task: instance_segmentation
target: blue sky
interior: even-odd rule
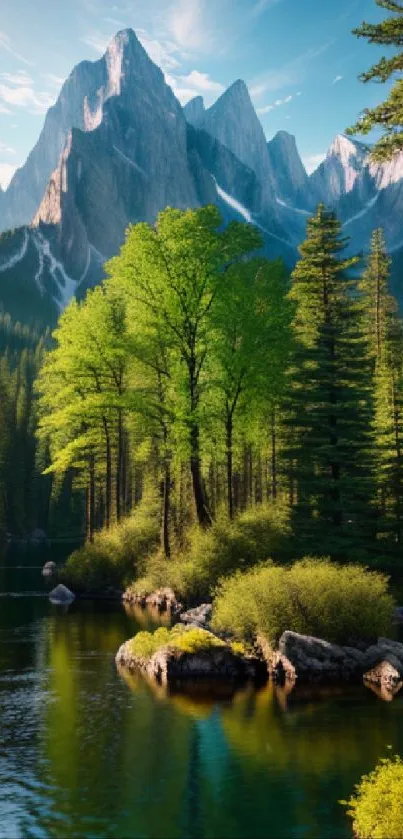
[[[380,50],[353,36],[350,31],[363,20],[377,21],[385,15],[372,0],[115,0],[0,0],[0,182],[5,186],[16,167],[22,164],[38,137],[47,108],[54,102],[62,83],[76,63],[83,59],[96,60],[117,30],[129,26],[134,28],[152,58],[162,67],[170,84],[183,103],[194,95],[203,94],[208,105],[238,77],[246,81],[268,139],[279,129],[286,129],[296,136],[299,149],[308,169],[312,169],[324,155],[334,136],[352,122],[363,107],[377,104],[386,95],[384,86],[359,83],[357,76],[380,56]]]

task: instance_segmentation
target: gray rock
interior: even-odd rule
[[[197,678],[203,678],[229,680],[240,682],[259,678],[266,669],[264,663],[257,658],[245,656],[235,653],[228,644],[223,643],[220,647],[209,647],[193,653],[188,653],[171,646],[165,646],[156,651],[150,659],[142,659],[134,656],[129,641],[121,646],[116,656],[116,664],[132,670],[139,670],[147,676],[165,685]]]
[[[209,626],[211,620],[212,610],[212,604],[206,603],[180,614],[180,619],[183,623],[206,628]]]
[[[280,638],[278,653],[285,671],[294,669],[296,677],[309,680],[348,681],[359,678],[362,674],[362,659],[358,650],[351,653],[351,648],[337,645],[312,636],[306,636],[286,630]]]
[[[364,681],[369,681],[381,687],[385,687],[389,690],[393,690],[399,685],[401,685],[403,678],[403,665],[393,654],[388,653],[386,658],[384,659],[373,668],[364,674]]]
[[[51,591],[49,595],[49,599],[52,603],[60,605],[67,605],[71,603],[75,599],[75,595],[63,584],[59,584]]]
[[[42,571],[42,575],[46,577],[48,577],[52,576],[56,573],[57,569],[57,567],[56,563],[52,561],[47,561],[43,567]]]

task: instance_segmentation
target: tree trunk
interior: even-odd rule
[[[169,456],[165,455],[164,464],[163,493],[163,503],[162,526],[161,538],[162,546],[165,555],[168,559],[171,555],[170,544],[170,516],[171,484],[171,473]]]
[[[89,542],[93,543],[95,515],[95,476],[94,457],[91,455],[89,463],[89,479],[87,493],[87,538]]]
[[[115,484],[116,500],[116,518],[118,523],[120,521],[122,513],[121,501],[122,495],[122,464],[123,442],[123,432],[122,413],[120,409],[118,412],[117,447],[116,472]]]
[[[107,421],[104,418],[103,422],[104,426],[105,444],[106,472],[105,501],[105,517],[107,530],[110,526],[111,514],[112,480],[112,461],[110,437]]]
[[[271,416],[271,495],[274,502],[276,501],[278,492],[277,475],[277,449],[276,426],[276,415],[274,407]]]
[[[226,454],[227,476],[227,494],[228,514],[230,519],[232,519],[234,515],[233,488],[233,425],[232,416],[228,415],[226,423]]]
[[[193,422],[190,432],[190,447],[191,451],[190,458],[190,466],[194,498],[196,509],[197,518],[199,523],[202,527],[206,527],[210,526],[212,522],[210,513],[208,509],[204,484],[201,471],[200,445],[199,434],[199,428],[197,424]]]

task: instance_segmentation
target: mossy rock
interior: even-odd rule
[[[203,629],[195,628],[186,628],[177,624],[173,629],[161,628],[154,633],[141,632],[121,646],[116,657],[117,664],[132,670],[138,670],[164,684],[170,684],[183,680],[203,677],[234,680],[239,682],[262,677],[266,671],[264,662],[249,654],[241,644],[232,645]]]

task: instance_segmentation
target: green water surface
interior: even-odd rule
[[[48,556],[9,556],[0,567],[0,839],[27,837],[95,837],[215,839],[222,837],[305,837],[321,839],[351,836],[350,824],[338,800],[348,796],[363,772],[368,771],[391,744],[396,751],[403,751],[403,701],[384,702],[365,689],[314,692],[295,690],[288,696],[270,686],[256,693],[251,688],[215,700],[201,695],[167,697],[163,691],[155,691],[136,678],[126,679],[115,670],[114,656],[120,644],[141,627],[141,621],[116,604],[77,601],[67,611],[50,605],[39,567]]]

